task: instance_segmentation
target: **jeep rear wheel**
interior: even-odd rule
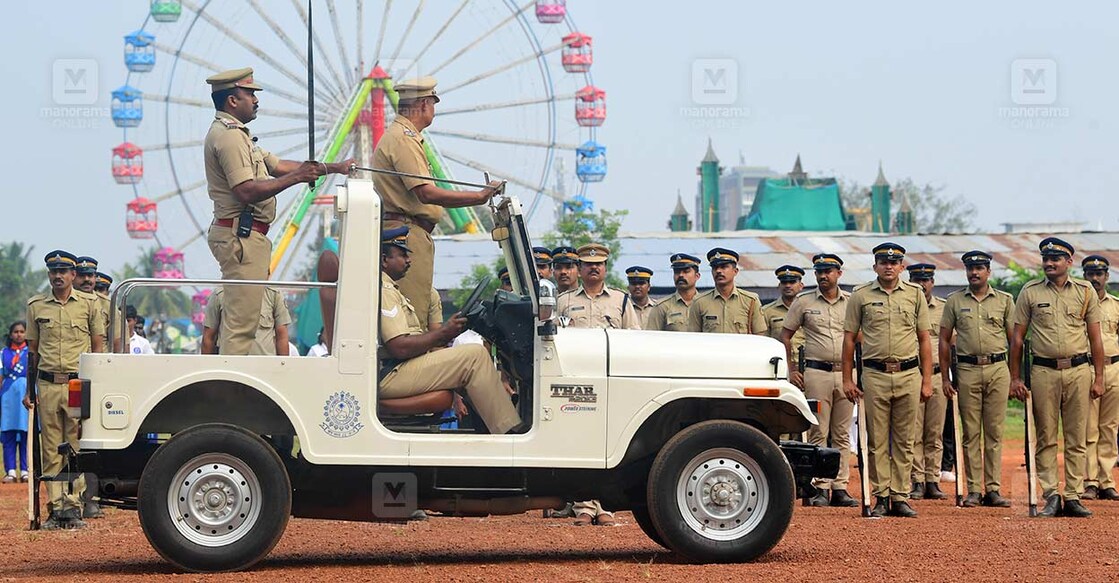
[[[739,562],[752,560],[770,550],[783,536],[791,520],[794,502],[795,484],[791,468],[776,444],[757,429],[736,421],[717,420],[703,422],[686,428],[668,441],[658,454],[650,470],[647,493],[649,515],[667,547],[694,562]]]
[[[138,508],[141,527],[154,549],[168,561],[185,570],[212,572],[237,570],[249,567],[268,554],[282,536],[290,515],[291,487],[287,472],[275,451],[257,435],[232,425],[210,424],[191,428],[174,436],[154,453],[142,473],[138,495]]]

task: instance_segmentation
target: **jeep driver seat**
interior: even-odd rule
[[[439,390],[406,397],[378,400],[378,411],[379,415],[403,416],[434,414],[439,414],[451,408],[453,403],[453,390]]]

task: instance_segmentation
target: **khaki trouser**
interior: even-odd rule
[[[40,428],[42,471],[43,477],[54,477],[64,470],[65,458],[58,450],[64,439],[77,451],[78,445],[79,421],[70,417],[67,411],[68,393],[68,385],[51,383],[40,380],[38,384],[38,413]],[[49,513],[81,508],[80,498],[85,488],[84,476],[79,475],[72,481],[72,491],[65,494],[63,484],[60,480],[47,482],[48,501],[47,508]]]
[[[408,360],[396,367],[381,380],[377,396],[382,399],[398,398],[447,389],[464,389],[474,407],[492,434],[503,434],[521,422],[487,350],[481,344],[467,344],[456,347],[437,350]]]
[[[1108,365],[1105,369],[1105,391],[1102,397],[1090,401],[1087,425],[1086,442],[1087,464],[1085,486],[1095,486],[1101,490],[1115,487],[1112,470],[1119,456],[1117,437],[1119,430],[1119,363]]]
[[[962,425],[964,456],[968,493],[981,494],[1000,491],[1002,439],[1009,395],[1009,375],[1007,363],[1003,362],[984,365],[958,364],[959,382],[958,396]]]
[[[948,400],[941,389],[934,383],[933,395],[924,403],[919,402],[916,409],[913,433],[914,441],[913,452],[913,465],[911,476],[912,482],[939,482],[939,477],[943,454],[943,436]]]
[[[920,400],[921,377],[919,368],[892,374],[879,371],[865,367],[863,375],[864,404],[867,408],[870,473],[869,477],[873,494],[877,497],[889,497],[894,501],[907,501],[910,488],[909,479],[913,456],[913,439],[914,421]]]
[[[577,517],[582,514],[586,514],[595,517],[602,515],[613,517],[613,513],[604,509],[598,500],[591,500],[589,501],[575,502],[573,505],[573,511]]]
[[[840,467],[835,480],[817,478],[813,480],[813,486],[822,490],[846,490],[850,471],[849,467],[851,439],[850,430],[854,404],[847,399],[843,392],[841,371],[828,372],[806,367],[804,373],[805,395],[807,399],[816,399],[819,404],[819,411],[816,416],[820,424],[811,426],[807,435],[809,443],[819,446],[827,446],[830,437],[832,446],[840,451]]]
[[[406,243],[410,250],[411,265],[404,277],[396,282],[402,294],[410,301],[419,317],[421,326],[426,332],[428,328],[427,316],[429,312],[431,301],[431,291],[433,284],[434,242],[432,236],[421,227],[413,223],[408,223],[409,229]],[[399,221],[384,221],[383,230],[397,228],[406,224]]]
[[[1037,433],[1036,464],[1038,477],[1044,497],[1057,493],[1059,482],[1057,471],[1058,430],[1063,427],[1065,455],[1065,478],[1064,499],[1078,500],[1082,490],[1087,461],[1086,452],[1086,429],[1089,405],[1089,392],[1094,373],[1090,363],[1060,371],[1036,365],[1031,367],[1031,388]]]
[[[207,242],[213,255],[218,262],[223,280],[268,280],[271,258],[271,241],[265,236],[253,230],[247,238],[236,237],[235,227],[223,227],[211,225],[208,232]],[[248,355],[252,347],[260,321],[262,301],[265,290],[263,286],[241,285],[225,286],[222,304],[222,315],[219,336],[220,353],[224,355]]]

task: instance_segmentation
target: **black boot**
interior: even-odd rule
[[[981,497],[978,493],[972,492],[967,495],[962,502],[962,507],[968,508],[981,506],[982,502]]]
[[[1091,517],[1093,513],[1082,505],[1079,500],[1068,500],[1064,502],[1063,512],[1063,516],[1069,517],[1084,518]]]
[[[888,497],[876,497],[876,503],[870,513],[871,517],[878,518],[886,516],[888,512],[889,502]]]
[[[850,496],[846,490],[832,490],[830,502],[830,506],[835,507],[859,507],[859,502]]]
[[[924,499],[942,500],[947,499],[948,495],[941,491],[937,482],[926,482],[925,485]]]
[[[1046,502],[1044,508],[1036,514],[1039,517],[1055,517],[1059,515],[1062,505],[1062,497],[1058,494],[1054,493],[1046,497]]]
[[[1114,488],[1106,488],[1099,491],[1098,498],[1101,500],[1105,500],[1114,501],[1119,500],[1119,492]]]
[[[909,499],[921,499],[925,497],[926,493],[925,483],[920,482],[912,482],[912,489],[909,494]]]
[[[1098,487],[1094,485],[1088,485],[1085,489],[1080,498],[1083,500],[1096,500],[1098,497]]]
[[[1003,496],[997,491],[989,491],[983,498],[982,505],[991,507],[1008,508],[1011,506],[1011,501]]]
[[[808,501],[808,506],[813,507],[827,507],[829,502],[828,495],[828,490],[817,488],[815,493]]]
[[[891,516],[907,518],[916,518],[918,515],[916,511],[905,501],[893,501],[891,505],[890,512]]]

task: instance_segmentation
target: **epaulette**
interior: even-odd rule
[[[405,128],[403,131],[404,134],[410,137],[417,137],[417,133],[411,130],[412,129]]]
[[[1079,285],[1082,287],[1092,287],[1090,282],[1086,280],[1081,279],[1077,278],[1072,278],[1068,278],[1075,284]]]
[[[580,291],[582,289],[581,285],[576,287],[562,292],[556,297],[560,297],[562,296]]]
[[[240,127],[240,123],[235,120],[228,119],[223,117],[218,117],[217,120],[221,123],[228,129],[236,129]]]
[[[1008,292],[1001,290],[1000,290],[993,287],[991,288],[996,294],[1000,294],[1005,296],[1013,300],[1013,295]]]
[[[763,304],[762,309],[767,309],[777,304],[781,301],[780,298],[778,298],[769,303]]]
[[[817,292],[819,288],[815,288],[811,289],[803,290],[796,295],[796,297],[799,297],[811,295]]]
[[[37,294],[30,297],[27,301],[27,305],[31,305],[33,303],[37,301],[43,301],[47,299],[47,294]]]
[[[1034,279],[1027,282],[1023,285],[1022,289],[1024,289],[1038,285],[1043,283],[1047,280],[1043,279]]]
[[[924,292],[924,288],[920,285],[909,281],[905,281],[903,280],[899,282],[908,286],[916,289],[921,290],[922,294]]]
[[[942,304],[947,302],[946,298],[942,298],[938,296],[933,296],[933,301],[937,303],[941,303]]]
[[[865,288],[873,284],[874,282],[873,280],[858,285],[853,288],[852,291],[857,291]]]
[[[96,295],[74,288],[72,292],[75,296],[80,298],[92,301],[97,301],[98,299]]]
[[[946,299],[958,295],[965,294],[970,290],[967,288],[962,288],[957,290],[956,290],[949,293]],[[990,289],[996,291],[995,288],[991,287]]]

